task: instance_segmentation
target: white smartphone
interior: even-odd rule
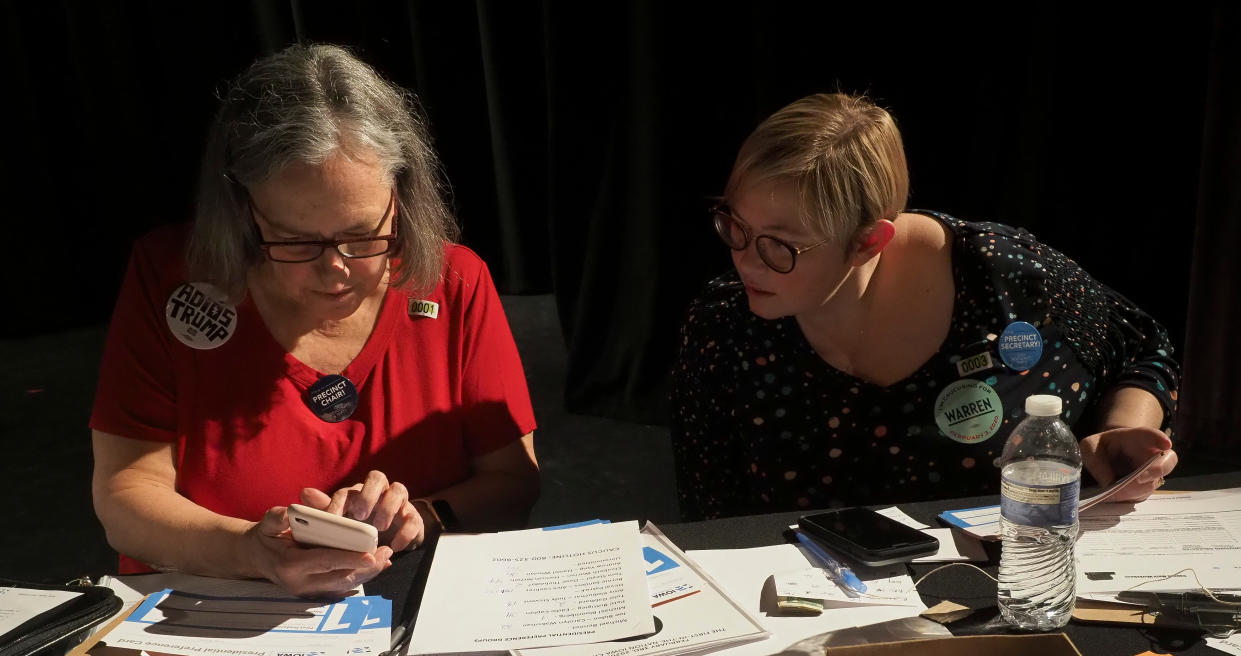
[[[358,552],[371,552],[376,549],[378,540],[378,530],[372,525],[298,504],[290,504],[287,510],[293,539],[301,545],[327,547]]]

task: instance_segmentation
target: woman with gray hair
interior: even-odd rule
[[[843,94],[816,94],[793,102],[762,122],[742,145],[722,199],[710,210],[714,228],[731,253],[735,269],[714,280],[688,312],[674,383],[673,445],[683,519],[853,505],[885,504],[997,493],[1001,451],[1030,394],[1059,395],[1065,419],[1079,434],[1084,467],[1105,485],[1154,458],[1151,467],[1128,483],[1117,498],[1141,500],[1159,486],[1178,461],[1170,437],[1179,371],[1163,328],[1148,315],[1024,230],[995,223],[965,221],[938,212],[904,209],[910,183],[901,136],[890,114],[864,98]]]
[[[126,574],[154,567],[221,577],[267,578],[300,595],[338,594],[386,569],[394,552],[413,547],[442,529],[492,530],[522,526],[538,493],[538,469],[533,450],[534,419],[520,361],[488,269],[473,252],[452,242],[457,235],[424,119],[410,97],[339,46],[294,46],[256,62],[225,92],[204,153],[194,225],[161,228],[136,243],[108,336],[92,418],[95,508]],[[370,523],[380,532],[379,547],[368,553],[300,546],[290,539],[287,506],[292,502]]]

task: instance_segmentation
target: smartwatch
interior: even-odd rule
[[[433,499],[430,503],[432,509],[439,521],[443,532],[457,532],[461,530],[460,525],[449,503],[442,499]]]
[[[453,532],[459,531],[460,527],[454,512],[448,502],[442,499],[429,499],[422,498],[413,500],[433,522],[436,533]]]

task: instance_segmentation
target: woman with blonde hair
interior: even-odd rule
[[[1177,464],[1169,437],[1179,372],[1163,328],[1137,307],[1021,228],[958,219],[938,212],[905,209],[909,185],[902,138],[890,114],[864,98],[839,93],[813,95],[794,102],[762,122],[741,147],[721,202],[711,210],[715,228],[731,251],[735,269],[713,281],[687,314],[673,392],[673,441],[683,519],[692,519],[805,508],[901,502],[998,492],[1000,454],[1029,394],[1057,394],[1080,441],[1085,468],[1104,485],[1164,451],[1157,463],[1125,487],[1122,498],[1144,499]]]

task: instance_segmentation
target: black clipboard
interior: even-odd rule
[[[27,656],[53,646],[61,645],[68,646],[84,635],[86,630],[104,621],[119,611],[123,605],[122,601],[110,588],[90,585],[52,585],[0,579],[0,587],[17,588],[35,590],[52,590],[79,593],[76,597],[33,617],[0,636],[0,656]]]

